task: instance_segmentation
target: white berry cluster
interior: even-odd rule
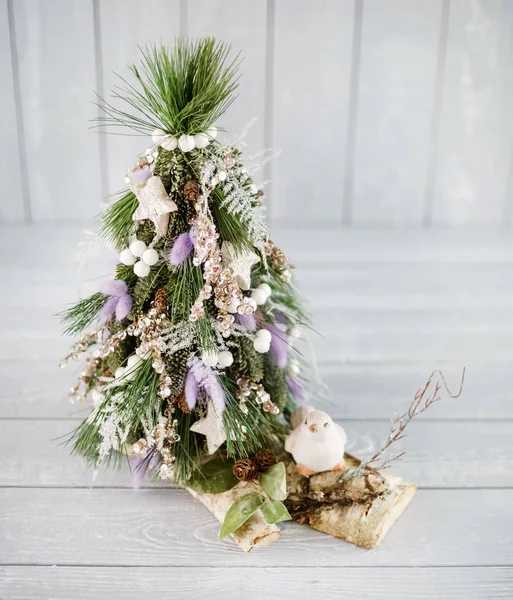
[[[130,380],[134,378],[136,370],[140,365],[143,359],[137,354],[134,354],[129,357],[127,361],[127,365],[118,367],[115,372],[115,379],[119,379]]]
[[[150,272],[150,267],[154,265],[158,262],[159,258],[157,251],[151,248],[148,248],[144,242],[140,240],[135,240],[130,244],[129,248],[124,249],[119,255],[119,259],[122,264],[129,266],[134,265],[134,273],[139,277],[146,277]]]
[[[232,353],[226,350],[218,353],[216,352],[204,352],[202,355],[202,360],[205,365],[212,368],[216,367],[222,368],[226,368],[232,365],[234,359]]]
[[[217,135],[217,127],[209,127],[205,133],[200,133],[193,135],[184,134],[177,138],[167,133],[160,129],[155,129],[152,134],[152,139],[154,143],[168,151],[174,151],[177,147],[184,153],[189,152],[197,148],[199,149],[206,148]]]
[[[252,291],[251,296],[255,301],[257,305],[264,305],[271,295],[272,291],[270,286],[266,283],[261,283],[256,289]]]
[[[260,353],[266,353],[270,350],[270,346],[272,337],[271,332],[267,329],[261,329],[257,331],[253,344],[255,350]]]

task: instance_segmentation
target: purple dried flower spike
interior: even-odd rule
[[[98,320],[99,324],[103,325],[112,318],[115,313],[118,322],[127,317],[131,310],[132,304],[132,299],[128,293],[128,288],[126,283],[121,280],[110,280],[100,284],[100,291],[106,295],[111,296],[99,313]]]
[[[243,315],[236,313],[235,318],[236,322],[247,329],[251,333],[255,332],[257,328],[257,322],[256,318],[254,314],[250,315]]]
[[[179,236],[174,243],[172,248],[169,254],[169,262],[174,266],[178,266],[182,264],[192,252],[194,248],[194,242],[191,233],[193,229],[187,233],[184,233]]]
[[[194,409],[197,403],[200,390],[203,390],[207,396],[211,399],[218,415],[221,415],[225,407],[225,394],[221,384],[217,375],[198,358],[194,358],[191,363],[185,381],[185,396],[187,404],[191,410]]]
[[[271,332],[271,341],[270,350],[278,366],[283,368],[287,365],[288,353],[288,335],[279,329],[279,328],[272,324],[266,324],[266,328]]]
[[[296,400],[303,401],[306,399],[306,394],[303,386],[299,380],[291,377],[287,375],[285,378],[289,391],[294,397]]]

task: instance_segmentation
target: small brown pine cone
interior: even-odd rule
[[[197,200],[199,195],[199,185],[197,181],[193,180],[189,180],[184,186],[183,190],[184,194],[188,200],[193,201],[193,202]]]
[[[166,289],[167,288],[163,287],[158,289],[155,295],[155,305],[157,309],[161,312],[167,313],[168,306]]]
[[[186,401],[185,394],[183,391],[177,398],[176,403],[177,406],[182,412],[187,413],[191,413],[191,410],[188,405]]]
[[[268,448],[257,451],[253,458],[254,461],[261,472],[265,471],[275,464],[275,458],[272,451]]]
[[[238,480],[243,481],[249,481],[258,478],[258,467],[252,459],[247,458],[245,459],[241,459],[235,462],[232,471],[234,475]]]

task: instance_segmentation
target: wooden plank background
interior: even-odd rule
[[[313,337],[319,375],[332,393],[322,401],[314,395],[311,401],[327,409],[347,430],[350,450],[364,457],[371,456],[387,436],[391,416],[404,410],[432,370],[441,367],[451,387],[457,388],[463,365],[467,370],[464,392],[460,399],[445,398],[411,425],[410,434],[396,448],[408,452],[394,470],[419,485],[418,494],[379,548],[369,552],[295,524],[284,524],[284,536],[272,546],[244,557],[231,541],[217,542],[219,526],[206,509],[178,488],[147,481],[135,491],[127,467],[118,472],[100,469],[95,475],[61,443],[86,414],[88,408],[68,403],[66,395],[81,367],[77,363],[59,371],[58,362],[69,346],[53,313],[79,294],[93,291],[112,266],[109,256],[97,256],[86,269],[77,269],[77,243],[83,236],[80,226],[5,226],[0,237],[0,280],[16,293],[1,296],[0,333],[0,598],[125,598],[151,592],[152,598],[185,597],[238,598],[260,598],[264,593],[281,598],[315,598],[327,594],[357,598],[497,599],[513,597],[513,391],[513,278],[513,241],[508,231],[459,232],[438,230],[356,231],[277,229],[274,238],[295,261],[300,282],[319,334]]]
[[[101,199],[121,188],[125,171],[148,143],[144,137],[106,135],[87,129],[96,114],[93,91],[107,97],[115,81],[114,72],[125,74],[127,63],[138,60],[137,46],[152,41],[172,42],[175,35],[214,35],[228,41],[245,56],[240,98],[220,123],[234,136],[253,118],[257,119],[247,138],[248,156],[269,148],[280,155],[256,177],[261,182],[272,179],[268,201],[269,219],[278,226],[376,227],[401,226],[510,226],[513,185],[513,61],[513,4],[507,0],[326,0],[313,3],[308,0],[149,0],[142,5],[135,0],[1,0],[0,5],[0,74],[3,82],[1,171],[4,194],[0,203],[1,221],[78,221],[94,216]]]

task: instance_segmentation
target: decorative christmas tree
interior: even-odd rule
[[[88,352],[85,369],[71,395],[81,401],[92,399],[91,413],[69,437],[73,450],[95,467],[129,457],[137,475],[146,473],[181,485],[202,501],[222,522],[221,538],[231,533],[244,550],[268,543],[280,535],[276,523],[293,517],[316,528],[365,546],[374,546],[410,500],[415,488],[397,477],[389,482],[380,471],[345,454],[345,432],[324,413],[305,406],[296,410],[296,401],[303,401],[306,366],[294,342],[308,322],[291,277],[292,265],[269,238],[262,210],[263,195],[244,166],[238,145],[217,141],[217,122],[236,97],[239,60],[229,61],[229,46],[209,38],[193,42],[178,40],[173,49],[148,47],[142,51],[142,66],[131,66],[134,84],[123,79],[113,95],[122,108],[100,100],[104,115],[100,124],[132,128],[138,134],[152,135],[153,144],[125,174],[126,187],[102,215],[101,235],[120,255],[112,280],[105,282],[99,291],[61,313],[68,334],[82,336],[61,365]],[[373,518],[357,519],[355,505],[367,516],[371,506]],[[93,333],[81,333],[92,325]]]

